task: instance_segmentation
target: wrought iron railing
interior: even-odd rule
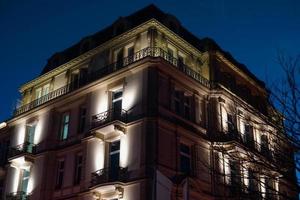
[[[96,171],[91,174],[91,187],[96,185],[105,183],[109,182],[113,182],[118,181],[123,182],[127,180],[128,180],[129,176],[128,172],[128,168],[119,167],[117,168],[104,168]]]
[[[9,158],[14,157],[18,155],[25,154],[23,153],[35,154],[36,150],[36,145],[33,144],[28,142],[24,142],[26,143],[20,144],[18,145],[10,148],[9,153]]]
[[[91,127],[92,128],[98,127],[106,123],[108,123],[117,120],[124,122],[127,122],[127,111],[123,109],[110,109],[106,111],[92,116],[92,120]]]
[[[232,130],[234,131],[223,133],[218,134],[217,138],[215,138],[213,139],[217,141],[224,142],[235,141],[243,145],[253,151],[267,158],[267,159],[276,160],[276,159],[273,154],[274,154],[270,148],[270,147],[260,144],[253,139],[255,138],[250,137],[246,134],[243,134],[237,131],[238,130]]]
[[[23,105],[19,107],[14,110],[14,115],[16,116],[28,111],[45,103],[56,98],[71,92],[85,85],[105,76],[112,73],[117,71],[135,62],[147,57],[159,57],[165,60],[177,69],[206,87],[210,88],[211,84],[210,81],[200,75],[200,74],[181,62],[180,62],[175,58],[162,49],[157,47],[147,47],[137,52],[133,55],[126,57],[121,60],[100,68],[99,70],[93,72],[86,75],[86,77],[82,77],[80,80],[71,83],[49,93],[27,104]]]
[[[30,199],[30,195],[23,191],[17,191],[19,192],[10,193],[6,195],[6,200],[28,200]]]

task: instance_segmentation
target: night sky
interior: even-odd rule
[[[70,46],[86,36],[94,33],[109,25],[120,16],[125,16],[152,3],[156,5],[161,9],[176,16],[186,28],[199,37],[211,37],[224,49],[230,52],[240,62],[246,64],[251,71],[263,80],[272,80],[279,77],[281,73],[280,68],[276,62],[277,51],[283,51],[292,56],[299,54],[300,40],[300,0],[253,0],[249,1],[233,0],[166,1],[104,1],[88,0],[82,1],[72,0],[0,0],[0,64],[1,70],[0,77],[0,122],[10,117],[14,106],[19,98],[18,89],[24,83],[37,77],[51,55]]]

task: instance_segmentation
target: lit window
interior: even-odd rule
[[[49,93],[50,89],[50,84],[47,84],[43,86],[42,96],[47,95]]]
[[[57,163],[57,169],[56,184],[56,189],[57,189],[61,188],[63,184],[64,174],[64,160],[59,160]]]
[[[74,185],[76,185],[80,183],[82,174],[83,162],[83,158],[82,154],[77,154],[75,157],[75,164],[74,179]]]
[[[60,135],[60,139],[63,140],[67,139],[68,136],[69,128],[70,117],[69,113],[63,113],[62,117],[61,126]]]
[[[185,174],[188,175],[190,175],[191,171],[191,151],[189,146],[181,143],[180,146],[180,171]]]
[[[41,98],[42,94],[42,88],[37,88],[35,94],[35,98],[37,99]]]

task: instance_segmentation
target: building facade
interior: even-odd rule
[[[74,199],[83,200],[98,200],[179,199],[297,199],[297,191],[292,148],[282,130],[280,115],[276,111],[268,102],[268,93],[263,82],[259,80],[241,64],[209,38],[199,39],[186,30],[174,16],[165,13],[151,5],[129,16],[120,18],[110,26],[95,34],[85,38],[73,46],[52,56],[39,77],[21,86],[22,101],[10,119],[3,123],[0,132],[1,161],[0,186],[3,199],[23,200],[27,199],[38,200]]]

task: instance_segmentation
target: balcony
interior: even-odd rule
[[[19,192],[11,193],[6,195],[6,200],[28,200],[30,199],[30,195],[26,194],[26,192],[21,191],[17,191]]]
[[[99,127],[107,123],[112,122],[117,120],[122,122],[126,123],[128,118],[127,113],[127,111],[123,109],[121,110],[110,109],[106,111],[92,116],[92,120],[91,127],[92,129],[95,128]]]
[[[76,83],[72,82],[37,99],[27,104],[23,105],[19,107],[14,110],[14,116],[17,116],[39,106],[45,104],[45,103],[64,95],[76,90],[92,82],[105,76],[120,70],[133,63],[141,60],[148,57],[158,58],[158,57],[163,59],[169,63],[174,67],[207,88],[211,87],[210,81],[203,77],[197,72],[191,68],[180,62],[175,58],[169,55],[167,52],[160,48],[156,47],[148,47],[137,52],[133,55],[125,58],[122,60],[103,67],[98,70],[83,77],[78,81]]]
[[[119,167],[115,169],[111,168],[106,168],[98,170],[97,171],[92,173],[91,178],[91,187],[95,186],[96,185],[111,182],[125,182],[129,179],[128,169],[126,168]]]
[[[242,134],[235,129],[231,131],[224,133],[225,132],[221,132],[216,136],[218,137],[213,138],[214,141],[221,142],[235,142],[242,145],[247,148],[253,152],[258,154],[268,159],[268,160],[272,160],[276,163],[278,158],[275,158],[271,149],[267,146],[265,146],[256,142],[254,139],[245,134]]]
[[[36,152],[36,145],[32,144],[28,142],[24,142],[26,143],[20,144],[18,145],[10,148],[9,153],[9,158],[10,158],[24,154],[35,154]]]

